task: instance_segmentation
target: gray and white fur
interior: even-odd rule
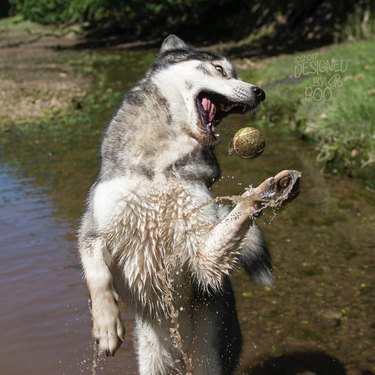
[[[225,58],[194,49],[172,34],[164,41],[158,58],[140,82],[127,93],[119,109],[106,130],[102,144],[102,162],[100,172],[89,193],[87,207],[80,226],[79,243],[82,265],[92,301],[93,333],[101,351],[112,356],[124,340],[125,330],[120,317],[119,303],[124,300],[136,317],[136,342],[140,375],[159,375],[186,374],[184,363],[170,336],[171,323],[165,307],[166,277],[172,297],[172,302],[179,314],[178,321],[184,349],[192,364],[194,375],[232,375],[237,366],[241,349],[241,336],[230,279],[231,272],[239,262],[258,282],[269,284],[272,279],[270,256],[258,229],[247,214],[234,215],[215,203],[209,188],[220,175],[220,168],[214,153],[216,128],[224,116],[234,112],[241,113],[256,108],[265,98],[262,90],[237,78],[234,68]]]

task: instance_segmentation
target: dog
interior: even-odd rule
[[[104,133],[101,150],[102,160],[99,175],[91,188],[79,232],[79,248],[84,275],[91,295],[93,326],[93,334],[102,352],[112,356],[124,340],[125,330],[120,317],[119,302],[124,301],[135,315],[135,344],[137,349],[140,375],[157,375],[185,374],[204,375],[232,375],[237,368],[241,350],[241,335],[230,278],[232,270],[239,264],[260,284],[272,283],[272,269],[270,255],[260,232],[249,215],[236,213],[216,203],[209,188],[220,177],[220,167],[213,151],[217,143],[216,130],[223,118],[233,113],[244,113],[258,107],[265,99],[264,90],[238,79],[234,68],[227,59],[209,52],[198,51],[172,34],[163,41],[158,58],[137,85],[126,93],[123,102]]]

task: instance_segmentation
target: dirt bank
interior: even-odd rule
[[[89,78],[77,74],[71,65],[67,64],[66,60],[69,56],[69,52],[62,54],[58,52],[63,48],[72,46],[79,42],[79,36],[72,33],[61,36],[53,35],[53,29],[45,28],[28,23],[20,25],[0,25],[0,127],[10,126],[16,122],[40,118],[57,111],[65,110],[74,101],[78,98],[84,96],[89,86]]]

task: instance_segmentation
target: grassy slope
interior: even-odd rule
[[[245,79],[265,87],[271,83],[289,77],[288,81],[275,85],[271,84],[267,90],[267,99],[264,106],[262,120],[266,126],[288,127],[300,135],[316,142],[318,153],[318,161],[322,163],[325,169],[335,173],[341,173],[357,177],[365,181],[370,186],[375,187],[375,40],[342,44],[319,50],[301,54],[282,56],[268,60],[252,71],[246,71],[241,74]],[[312,73],[312,68],[308,64],[309,57],[316,64],[321,64],[322,69],[325,62],[335,60],[342,64],[341,71]],[[325,79],[324,84],[318,84],[318,88],[315,92],[315,99],[309,97],[309,89],[317,79]],[[298,80],[293,79],[296,75],[300,75],[302,59],[308,62]],[[320,95],[326,87],[330,87],[325,92],[327,100],[321,99]],[[328,82],[335,74],[339,74],[330,83],[336,87],[331,86]]]

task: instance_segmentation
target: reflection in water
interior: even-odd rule
[[[247,117],[233,116],[218,128],[221,142],[217,149],[223,177],[212,189],[216,196],[239,195],[250,183],[254,186],[283,169],[302,170],[302,191],[298,199],[285,209],[280,209],[271,224],[267,215],[259,222],[266,235],[273,256],[276,280],[275,288],[262,288],[251,283],[243,272],[234,274],[234,285],[244,338],[244,351],[249,359],[280,357],[283,353],[302,349],[323,351],[345,363],[349,375],[357,374],[359,369],[372,369],[374,356],[371,332],[373,328],[374,294],[372,270],[373,265],[375,202],[374,195],[355,182],[347,179],[323,176],[315,165],[310,147],[276,130],[265,130],[267,146],[262,156],[255,160],[244,160],[227,154],[227,147],[236,130],[244,126],[254,126]],[[110,119],[113,108],[92,111],[92,122],[38,129],[29,134],[9,133],[0,173],[0,327],[2,334],[0,357],[2,372],[18,375],[69,374],[92,374],[94,352],[86,289],[82,281],[76,248],[75,233],[88,187],[92,183],[98,167],[100,135],[105,122]],[[105,84],[121,91],[145,70],[138,55],[132,54],[128,64],[126,58],[98,67],[106,77]],[[116,373],[135,374],[136,364],[132,350],[131,321],[126,320],[127,338],[114,358],[106,359],[100,357],[95,370],[98,375]]]

